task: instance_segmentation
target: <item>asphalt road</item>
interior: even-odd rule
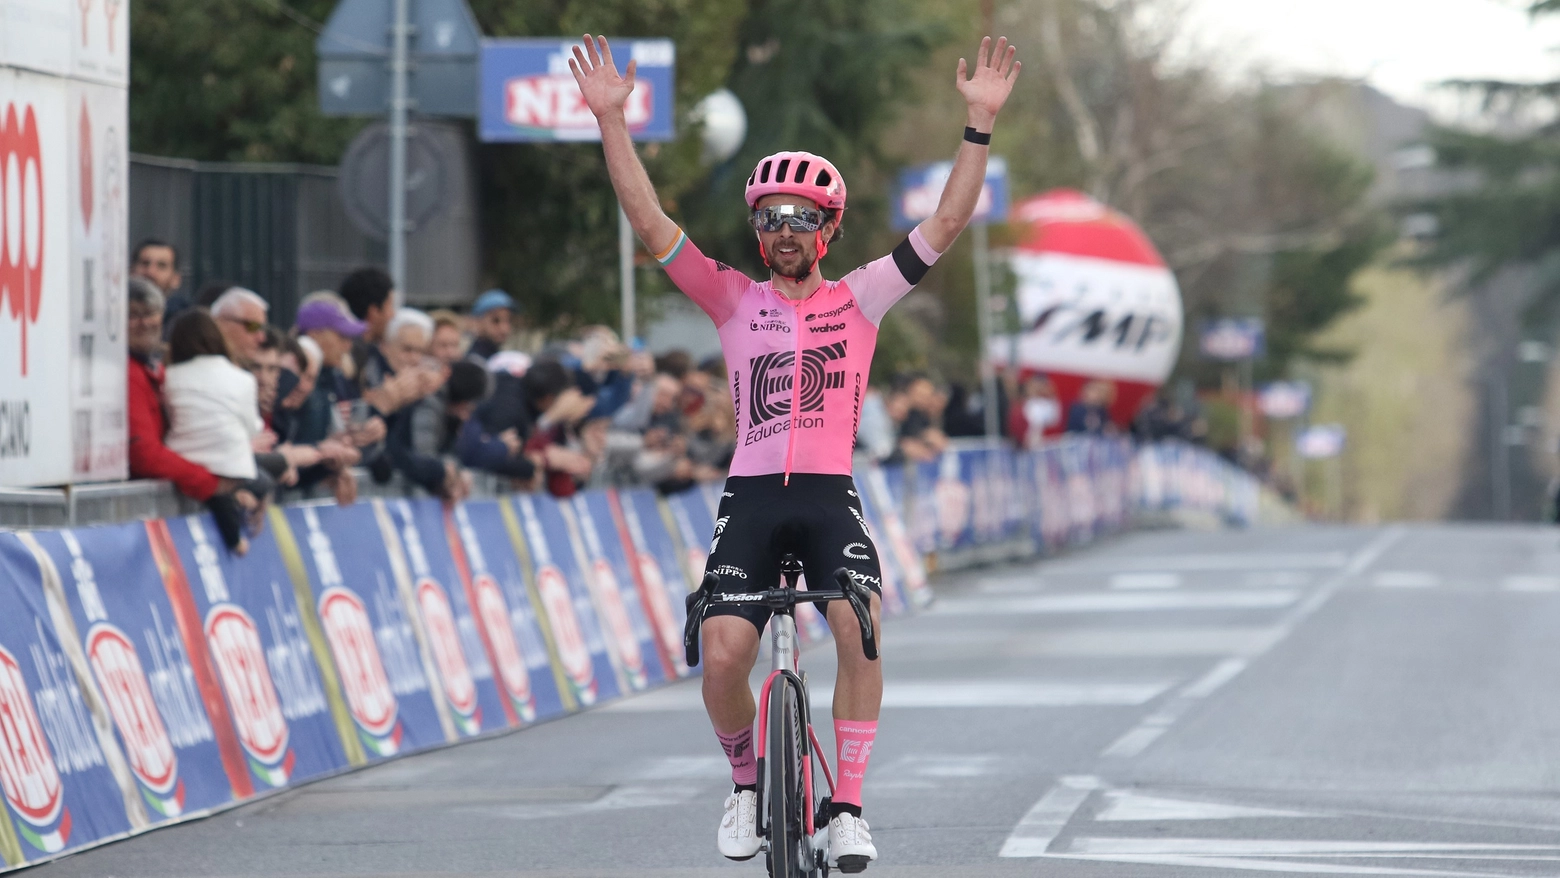
[[[1049,562],[940,577],[935,608],[886,628],[887,701],[864,797],[881,859],[865,874],[881,876],[1228,876],[1235,872],[1441,876],[1560,875],[1560,533],[1537,527],[1424,526],[1140,533]],[[762,860],[736,865],[718,858],[713,844],[728,772],[700,708],[696,681],[502,737],[410,758],[307,786],[203,821],[166,829],[37,868],[36,876],[737,876],[762,874]],[[832,678],[832,648],[804,656],[817,690]]]

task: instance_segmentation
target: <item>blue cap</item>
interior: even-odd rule
[[[512,311],[518,311],[517,307],[511,296],[501,289],[490,289],[479,296],[473,305],[471,312],[471,316],[481,316],[495,309],[506,309]]]

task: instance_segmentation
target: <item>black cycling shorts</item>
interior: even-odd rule
[[[881,597],[880,566],[877,552],[862,512],[860,499],[851,475],[792,474],[787,487],[782,474],[728,477],[723,492],[706,569],[719,577],[721,593],[759,592],[779,586],[781,557],[792,553],[802,562],[807,585],[818,590],[838,588],[832,576],[841,566],[851,570],[855,578]],[[762,633],[771,612],[766,606],[711,605],[707,615],[734,615],[747,619]]]

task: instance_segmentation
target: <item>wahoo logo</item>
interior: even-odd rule
[[[399,750],[403,731],[398,721],[398,701],[388,678],[376,640],[374,628],[365,604],[356,594],[342,587],[333,587],[325,590],[318,603],[320,619],[347,698],[349,712],[359,730],[359,737],[369,752],[380,757],[395,755]]]
[[[148,680],[132,642],[121,630],[107,622],[99,622],[89,632],[86,639],[87,657],[115,725],[125,745],[125,752],[132,772],[141,786],[142,797],[155,812],[165,817],[176,817],[182,815],[185,796],[184,784],[177,776],[178,763],[173,745],[154,700]]]
[[[592,563],[592,572],[597,591],[598,609],[618,647],[618,653],[631,687],[637,690],[649,685],[643,653],[622,595],[621,587],[609,562],[598,558]]]
[[[575,694],[583,705],[592,705],[598,696],[592,657],[576,616],[567,582],[560,570],[556,566],[548,565],[538,568],[536,575],[537,590],[553,636],[565,674]]]
[[[62,850],[68,841],[71,825],[70,811],[63,804],[63,785],[20,667],[12,654],[0,645],[0,716],[5,718],[4,734],[0,734],[0,789],[11,808],[25,822],[16,824],[21,833],[34,848],[50,854]]]
[[[219,604],[209,611],[205,626],[206,637],[224,689],[241,743],[249,756],[248,763],[253,774],[274,788],[288,783],[296,756],[288,747],[289,731],[266,661],[258,627],[243,609],[233,604]]]
[[[463,734],[471,735],[480,731],[481,717],[474,680],[462,648],[459,630],[447,594],[441,585],[430,578],[423,578],[417,583],[416,596],[424,621],[431,651],[442,682],[446,699],[455,713],[455,719]]]
[[[847,324],[842,322],[840,323],[826,324],[809,327],[809,332],[814,333],[825,333],[843,330]]]
[[[476,615],[486,633],[496,661],[498,678],[521,720],[527,722],[533,721],[537,714],[528,669],[520,651],[510,620],[509,609],[497,582],[489,573],[476,576],[473,583],[477,601]]]
[[[797,355],[792,350],[766,353],[751,360],[749,423],[754,426],[791,414],[792,385]],[[846,357],[846,341],[841,341],[825,347],[802,350],[800,412],[822,411],[824,407],[824,390],[844,387],[844,370],[827,371],[826,364]]]
[[[817,319],[827,319],[836,317],[854,308],[855,304],[854,299],[849,299],[843,304],[832,310],[808,315],[805,318],[807,322],[811,322]]]
[[[867,554],[867,545],[857,542],[848,543],[844,548],[843,553],[845,557],[856,560],[870,560],[870,555]]]

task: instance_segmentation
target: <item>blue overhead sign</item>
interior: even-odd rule
[[[480,137],[484,142],[598,141],[601,135],[595,118],[586,104],[568,66],[572,48],[581,43],[578,38],[487,40],[482,45],[480,71]],[[674,109],[674,78],[675,46],[670,39],[624,39],[609,39],[621,73],[631,59],[637,62],[636,87],[625,108],[631,133],[635,141],[667,141],[675,138]]]
[[[1259,358],[1265,353],[1265,329],[1263,321],[1257,318],[1220,318],[1202,321],[1199,339],[1199,351],[1208,359],[1227,361],[1238,361]]]
[[[953,167],[953,162],[938,162],[905,169],[900,173],[893,203],[893,224],[896,229],[908,231],[934,213]],[[971,223],[1001,222],[1007,215],[1009,202],[1006,161],[1002,157],[993,156],[988,159],[984,184]]]

